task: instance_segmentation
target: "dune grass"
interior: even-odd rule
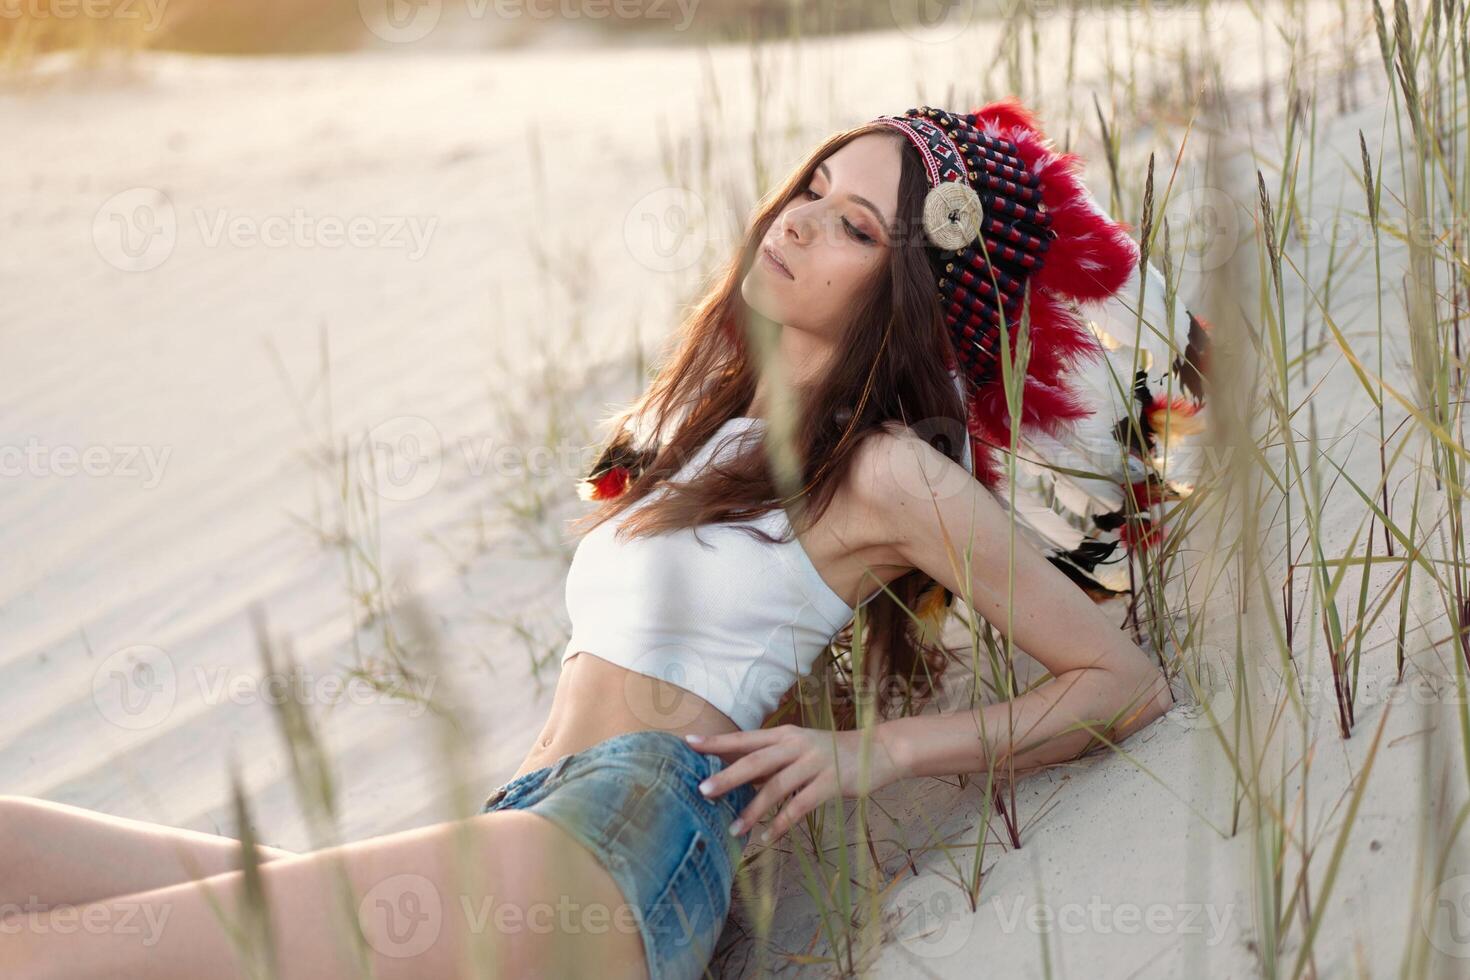
[[[1208,89],[1195,104],[1175,102],[1141,80],[1166,75],[1169,67],[1134,56],[1111,90],[1093,94],[1094,126],[1070,127],[1066,105],[1045,104],[1055,132],[1081,133],[1107,167],[1112,211],[1139,228],[1145,252],[1163,270],[1173,308],[1182,258],[1173,246],[1181,232],[1160,221],[1177,171],[1156,189],[1153,155],[1141,174],[1120,162],[1121,133],[1166,113],[1204,138],[1160,150],[1205,171],[1239,209],[1251,231],[1224,266],[1195,277],[1191,304],[1219,326],[1212,405],[1215,468],[1202,491],[1168,508],[1169,538],[1147,557],[1129,617],[1138,638],[1196,698],[1223,765],[1235,780],[1235,811],[1224,825],[1203,821],[1220,835],[1251,834],[1255,864],[1255,954],[1263,977],[1318,972],[1316,941],[1327,918],[1340,912],[1338,873],[1378,757],[1389,706],[1359,703],[1364,659],[1393,655],[1392,676],[1403,685],[1408,662],[1462,690],[1470,649],[1465,598],[1463,320],[1469,272],[1466,245],[1465,93],[1470,87],[1464,8],[1397,5],[1391,13],[1373,8],[1393,126],[1374,139],[1399,158],[1392,185],[1362,139],[1362,198],[1338,203],[1336,219],[1354,231],[1345,244],[1305,225],[1311,176],[1334,151],[1313,139],[1322,116],[1352,108],[1365,72],[1348,18],[1331,33],[1336,58],[1307,57],[1318,37],[1292,4],[1260,12],[1261,28],[1290,38],[1284,98],[1263,81],[1255,109],[1239,93]],[[816,951],[767,948],[775,908],[768,852],[749,853],[740,886],[752,908],[756,956],[820,964],[836,975],[859,974],[891,937],[878,918],[879,900],[914,869],[915,848],[881,854],[870,839],[869,800],[852,807],[835,801],[808,819],[785,861],[816,908]],[[967,860],[956,859],[951,842],[928,840],[973,903],[979,895],[988,863],[1025,842],[1014,823],[1014,773],[990,772]],[[1343,819],[1321,826],[1306,822],[1316,722],[1326,718],[1342,739],[1369,738],[1361,768],[1331,806]],[[965,622],[973,657],[958,686],[999,697],[1017,694],[1013,649],[981,622]],[[1346,433],[1323,436],[1317,371],[1337,358],[1349,365],[1366,413],[1348,413]],[[1256,109],[1280,131],[1276,148],[1256,151],[1253,173],[1228,175],[1221,135]],[[1332,306],[1334,281],[1370,269],[1378,299],[1370,330],[1346,326]],[[1446,875],[1467,811],[1463,805],[1419,842],[1426,888]],[[993,72],[1008,90],[1027,95],[1027,68],[1041,62],[1033,33],[1011,31]],[[1407,976],[1434,970],[1419,902],[1410,895]],[[1348,466],[1348,449],[1376,426],[1376,481]],[[1234,635],[1223,634],[1211,600],[1226,575],[1234,579]],[[1410,607],[1421,576],[1443,616],[1415,623]],[[1202,51],[1196,76],[1217,79],[1217,52]],[[1386,345],[1403,340],[1410,355],[1406,378]],[[1401,285],[1384,262],[1385,238],[1395,244]],[[1470,756],[1470,728],[1460,707],[1462,769]],[[1206,639],[1227,643],[1228,657],[1207,656]],[[1364,709],[1376,720],[1359,734]],[[1288,295],[1304,297],[1289,315]]]
[[[1250,838],[1253,954],[1261,977],[1317,975],[1324,924],[1343,912],[1341,868],[1376,765],[1389,711],[1362,698],[1365,665],[1405,683],[1434,671],[1458,729],[1458,767],[1470,785],[1470,718],[1464,698],[1470,655],[1470,589],[1466,577],[1463,321],[1470,293],[1470,172],[1465,157],[1470,58],[1464,3],[1344,4],[1331,32],[1306,22],[1303,4],[1251,6],[1261,36],[1285,41],[1286,71],[1246,91],[1223,82],[1227,52],[1211,49],[1208,35],[1190,51],[1124,50],[1123,36],[1147,37],[1157,25],[1149,10],[1108,20],[1117,40],[1103,84],[1074,92],[1073,56],[1086,21],[1069,19],[1063,93],[1039,79],[1058,59],[1032,9],[1017,8],[995,58],[959,86],[957,99],[1005,91],[1038,101],[1052,133],[1096,161],[1089,174],[1115,216],[1131,223],[1164,276],[1171,309],[1185,296],[1218,327],[1210,400],[1213,468],[1199,492],[1166,508],[1170,533],[1147,558],[1123,623],[1197,705],[1192,716],[1231,787],[1231,813],[1197,812],[1202,848],[1245,832]],[[1017,796],[1023,774],[1003,766],[957,780],[973,819],[958,838],[945,832],[939,812],[899,827],[890,814],[891,794],[825,804],[773,848],[752,844],[737,874],[738,918],[710,971],[757,975],[798,964],[823,975],[861,975],[901,940],[906,925],[889,901],[910,879],[941,874],[977,909],[992,866],[1026,844],[1042,807]],[[419,678],[452,673],[421,601],[383,571],[374,496],[352,464],[351,440],[335,429],[329,398],[316,419],[302,403],[323,485],[321,507],[301,525],[341,558],[357,675],[400,697],[424,690]],[[1010,642],[960,603],[952,627],[958,657],[941,700],[951,706],[1008,699],[1041,682]],[[1359,133],[1357,198],[1334,202],[1349,239],[1324,241],[1304,219],[1319,209],[1310,176],[1349,153],[1314,139],[1322,122],[1360,105],[1365,91],[1389,97],[1382,132]],[[571,485],[532,478],[472,516],[480,546],[462,556],[466,568],[498,546],[488,526],[570,557],[555,523],[575,508]],[[819,133],[789,131],[765,121],[751,136],[748,173],[731,174],[667,149],[668,179],[711,200],[752,200],[770,188],[784,160]],[[317,848],[338,842],[336,796],[330,762],[304,706],[285,700],[278,713],[292,781]],[[1403,976],[1428,977],[1443,969],[1421,923],[1421,898],[1455,867],[1469,803],[1426,822],[1417,850],[1419,889],[1404,899],[1406,937],[1376,937],[1404,944]],[[1185,170],[1225,192],[1248,231],[1223,266],[1186,271],[1200,246],[1165,216]],[[471,712],[446,682],[432,698],[445,783],[456,814],[469,816],[483,794],[463,753]],[[582,433],[569,385],[548,360],[535,402],[497,408],[528,442]],[[1328,807],[1340,820],[1308,821],[1318,722],[1325,720],[1340,739],[1368,743],[1358,768]],[[249,847],[244,917],[231,925],[251,976],[270,976],[269,923]],[[503,608],[484,610],[522,649],[530,677],[550,684],[561,638]],[[9,63],[56,45],[98,52],[140,44],[97,33],[47,39],[21,22],[0,38]],[[1273,125],[1277,138],[1242,171],[1234,141],[1245,113]],[[1371,277],[1378,303],[1369,316],[1333,307],[1345,277]],[[1352,405],[1320,404],[1326,366],[1353,374]],[[776,924],[791,913],[791,892],[805,896],[807,942],[792,947]],[[860,641],[819,665],[861,676],[868,652]],[[342,938],[367,967],[349,893],[342,892]],[[257,622],[263,667],[291,669],[261,618]],[[1135,763],[1170,794],[1169,774],[1150,771],[1124,747],[1099,743],[1097,753]],[[249,834],[249,802],[235,777],[234,804],[242,840]],[[1058,938],[1041,938],[1036,970],[1050,977]],[[624,369],[631,394],[649,368],[641,349]],[[1381,63],[1360,64],[1361,31],[1371,30]],[[832,704],[819,700],[805,724],[831,724]],[[1362,439],[1374,446],[1372,473],[1355,464]],[[1341,415],[1346,432],[1323,435],[1328,411]],[[718,143],[713,123],[691,137],[698,146]],[[330,357],[324,336],[321,372],[330,392]],[[540,287],[549,289],[556,265],[543,261]],[[871,734],[872,705],[859,705],[860,723]],[[1154,123],[1149,145],[1129,136]],[[464,868],[476,866],[467,834]]]

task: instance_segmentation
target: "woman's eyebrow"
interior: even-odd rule
[[[855,202],[869,209],[874,215],[886,235],[891,238],[893,234],[891,227],[879,209],[869,200],[859,195],[849,194],[848,196]],[[823,162],[818,165],[817,169],[830,183],[831,177],[827,163]]]

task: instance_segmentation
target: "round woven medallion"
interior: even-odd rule
[[[961,181],[942,181],[928,191],[924,202],[923,218],[926,236],[937,248],[957,251],[977,239],[983,219],[983,206],[978,194],[968,183]]]

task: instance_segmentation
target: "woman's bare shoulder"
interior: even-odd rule
[[[879,489],[894,489],[883,482],[892,480],[897,476],[906,476],[914,465],[931,464],[938,460],[952,463],[912,426],[897,420],[888,420],[879,424],[878,428],[867,435],[857,451],[858,468],[871,487]]]
[[[912,518],[913,504],[939,494],[953,493],[974,481],[969,472],[935,448],[914,427],[898,421],[886,421],[875,431],[868,434],[855,452],[850,478],[851,495],[873,519],[889,522],[900,522]],[[902,536],[900,528],[890,528],[895,537]]]

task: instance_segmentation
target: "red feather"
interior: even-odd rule
[[[1029,278],[1031,349],[1021,389],[1021,435],[1038,430],[1062,439],[1073,423],[1095,411],[1068,383],[1068,375],[1083,358],[1104,356],[1103,350],[1072,304],[1111,297],[1124,285],[1139,262],[1140,251],[1128,234],[1128,226],[1101,213],[1080,177],[1082,159],[1076,155],[1055,152],[1032,111],[1013,96],[986,104],[973,112],[979,131],[1013,142],[1025,167],[1042,178],[1042,197],[1054,234],[1039,270]],[[971,393],[967,418],[976,475],[986,486],[997,487],[1002,473],[995,453],[1010,446],[1010,418],[999,366],[991,379]]]
[[[630,473],[625,466],[614,466],[600,477],[589,481],[591,488],[590,499],[595,500],[610,499],[621,495],[628,485]]]
[[[1127,521],[1119,530],[1119,536],[1129,550],[1139,550],[1146,552],[1153,548],[1162,542],[1165,535],[1164,525],[1145,520],[1140,522],[1143,526],[1141,535],[1137,530],[1138,526],[1134,521]]]

